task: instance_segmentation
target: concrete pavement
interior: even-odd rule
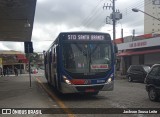
[[[0,106],[1,110],[3,108],[59,108],[59,107],[55,101],[48,96],[48,95],[40,85],[37,81],[36,78],[38,77],[42,79],[43,78],[43,83],[45,83],[44,81],[46,81],[44,78],[44,77],[40,77],[44,74],[42,73],[38,74],[32,74],[31,79],[32,79],[31,88],[30,85],[29,75],[25,74],[17,76],[12,75],[10,76],[0,77]],[[40,115],[25,115],[28,117],[42,116]],[[52,115],[46,114],[48,115],[43,115],[44,116],[42,117],[47,117],[54,116]],[[19,116],[23,116],[21,115],[11,115],[12,117]],[[7,115],[0,115],[2,117],[9,116]],[[59,117],[60,116],[59,114],[57,115],[53,115]],[[60,115],[62,116],[66,116],[67,115]]]

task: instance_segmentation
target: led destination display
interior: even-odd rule
[[[105,35],[103,35],[97,34],[99,35],[94,34],[90,35],[86,34],[82,35],[83,34],[76,34],[78,35],[74,34],[73,35],[71,34],[69,35],[67,35],[67,39],[72,41],[76,41],[80,40],[83,41],[81,40],[88,41],[104,41],[105,39]]]

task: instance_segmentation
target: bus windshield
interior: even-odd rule
[[[110,69],[111,65],[111,47],[109,44],[101,43],[81,43],[83,44],[75,43],[64,43],[63,50],[63,62],[64,68],[68,71],[72,73],[84,73],[88,74],[90,73],[105,72]]]

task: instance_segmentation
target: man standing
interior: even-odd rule
[[[7,66],[6,71],[6,75],[9,76],[9,68]]]
[[[16,67],[14,68],[15,76],[18,76],[18,69]]]
[[[3,75],[2,68],[0,66],[0,74],[2,78]]]
[[[7,69],[3,68],[3,73],[4,77],[6,74],[6,70]]]

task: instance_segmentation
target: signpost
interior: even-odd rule
[[[30,53],[33,53],[33,46],[32,42],[24,42],[24,46],[25,52],[26,53],[28,54],[29,64],[29,72],[30,84],[30,88],[31,86],[31,74],[30,61]]]

